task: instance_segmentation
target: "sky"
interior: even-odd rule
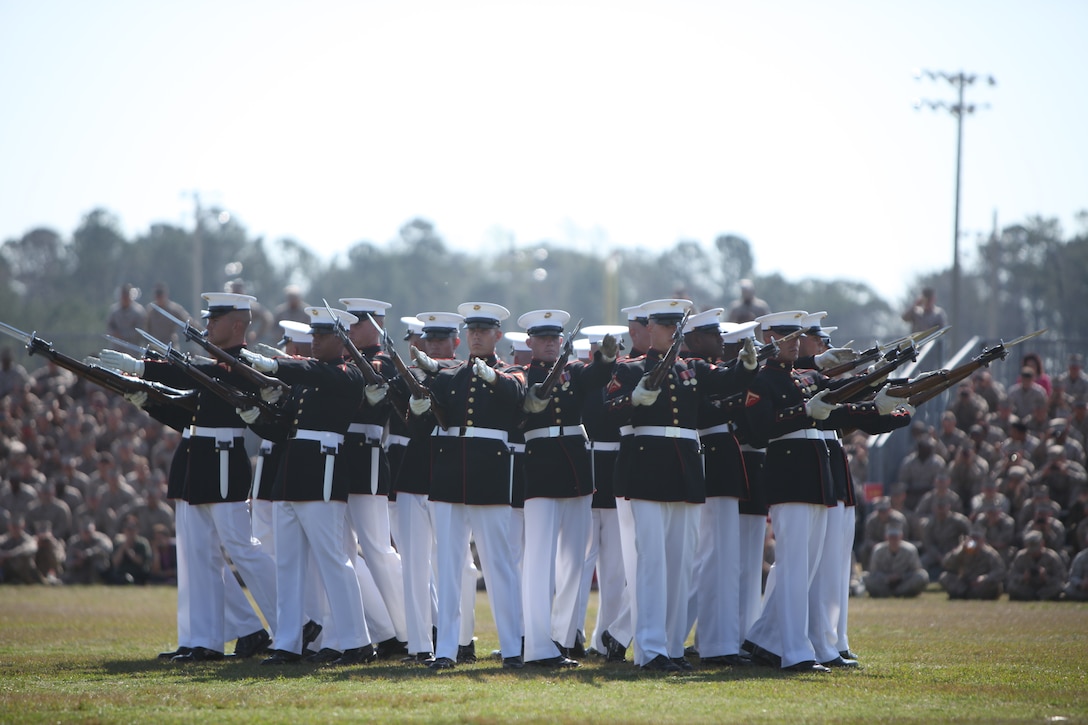
[[[633,248],[663,251],[682,239],[709,244],[722,233],[742,236],[752,244],[757,274],[865,281],[893,304],[912,294],[914,278],[952,264],[957,140],[957,120],[947,109],[915,109],[914,99],[955,103],[957,90],[946,79],[915,78],[915,69],[977,75],[964,97],[977,110],[963,117],[960,257],[965,265],[990,229],[1039,216],[1059,218],[1067,236],[1083,230],[1075,215],[1088,207],[1088,96],[1083,75],[1088,66],[1088,2],[978,0],[893,2],[672,0],[668,2],[522,1],[188,0],[176,3],[109,0],[0,0],[0,242],[43,226],[69,237],[86,213],[101,206],[115,214],[130,238],[159,222],[192,226],[194,199],[226,209],[254,236],[295,239],[330,260],[362,240],[385,244],[413,217],[426,217],[451,247],[479,254],[548,242],[608,253]]]

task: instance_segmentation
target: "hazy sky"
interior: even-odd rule
[[[117,215],[130,236],[157,222],[192,225],[193,191],[207,204],[225,207],[254,235],[294,238],[328,258],[363,240],[385,243],[413,216],[429,218],[452,247],[475,251],[547,240],[607,250],[624,247],[667,248],[683,237],[708,244],[721,233],[740,234],[753,244],[758,274],[865,279],[893,303],[904,297],[913,275],[951,265],[957,122],[947,111],[914,110],[914,98],[954,101],[955,89],[945,81],[915,80],[914,68],[993,75],[998,85],[975,83],[966,100],[986,107],[964,119],[961,251],[966,262],[983,232],[1036,215],[1060,217],[1067,235],[1078,230],[1073,214],[1088,207],[1087,1],[956,1],[866,2],[792,1],[547,2],[149,1],[0,0],[0,241],[46,225],[69,237],[85,213],[101,205]]]

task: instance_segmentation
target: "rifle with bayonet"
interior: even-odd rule
[[[187,354],[174,349],[173,344],[160,341],[142,329],[135,330],[168,362],[181,370],[198,384],[217,396],[229,403],[232,407],[243,410],[256,407],[272,421],[281,421],[286,415],[282,409],[271,404],[264,400],[259,393],[251,393],[243,391],[208,374],[193,363]]]
[[[24,343],[29,355],[40,354],[58,366],[71,372],[77,376],[117,394],[124,395],[139,392],[146,392],[150,404],[173,405],[192,411],[196,409],[196,402],[193,391],[182,391],[157,383],[127,376],[97,365],[77,360],[55,350],[52,343],[44,340],[33,333],[27,333],[0,321],[0,331]]]
[[[825,402],[832,404],[855,402],[867,396],[871,389],[879,387],[894,370],[908,362],[917,359],[918,350],[913,341],[909,341],[905,345],[893,348],[884,355],[884,362],[876,367],[870,372],[850,378],[846,383],[830,391],[824,398]]]
[[[575,338],[582,326],[583,321],[581,318],[565,341],[562,352],[554,362],[541,386],[535,395],[542,399],[547,398],[558,383],[568,362],[574,353],[573,344]]]
[[[1000,342],[996,345],[985,349],[973,359],[953,369],[933,371],[905,383],[891,386],[888,391],[889,396],[907,398],[909,403],[915,407],[935,397],[945,390],[971,376],[974,372],[998,359],[1006,359],[1009,348],[1047,332],[1047,327],[1037,331],[1020,337],[1008,343]]]
[[[386,385],[387,381],[380,375],[370,362],[357,347],[351,339],[348,331],[341,320],[328,304],[327,300],[323,299],[323,303],[333,321],[333,330],[363,375],[367,385]],[[389,400],[395,411],[403,420],[407,420],[408,412],[403,403],[397,396],[391,396]]]
[[[186,339],[195,343],[205,350],[216,361],[225,365],[233,372],[238,374],[259,388],[271,388],[280,389],[282,394],[289,393],[290,386],[278,379],[260,372],[244,361],[232,355],[208,340],[205,332],[192,325],[190,321],[183,321],[154,303],[148,306],[158,312],[181,329]],[[159,345],[165,345],[161,341],[155,341]]]
[[[434,416],[436,422],[443,430],[447,430],[444,411],[438,403],[431,390],[425,386],[416,378],[395,349],[395,345],[390,340],[387,331],[377,323],[371,314],[367,312],[367,317],[370,322],[380,333],[383,349],[390,358],[400,377],[404,382],[413,398],[429,398],[431,402],[430,410]]]
[[[689,307],[682,318],[677,324],[673,335],[673,339],[668,351],[663,355],[654,368],[648,375],[645,387],[648,390],[658,390],[675,363],[683,342],[683,329],[694,308]]]
[[[899,348],[908,342],[913,342],[918,349],[944,334],[950,327],[944,327],[936,326],[927,330],[914,333],[885,344],[876,344],[871,348],[860,353],[856,360],[845,362],[827,369],[820,370],[821,374],[829,378],[834,378],[850,372],[855,369],[877,362],[893,349]]]

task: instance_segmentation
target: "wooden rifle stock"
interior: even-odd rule
[[[573,354],[573,344],[574,338],[578,333],[582,325],[582,320],[580,320],[565,341],[563,350],[550,369],[537,394],[542,399],[549,396],[561,377],[566,365]]]
[[[389,339],[387,331],[376,322],[368,312],[367,317],[373,326],[378,329],[381,335],[383,349],[390,358],[398,374],[405,383],[411,396],[418,399],[429,398],[431,402],[431,411],[438,425],[445,431],[448,427],[445,417],[445,412],[434,397],[433,392],[418,380],[405,363]],[[399,416],[403,412],[406,417],[408,413],[404,408],[404,402],[394,406]]]
[[[917,351],[912,343],[903,350],[895,349],[889,353],[892,357],[868,374],[856,376],[840,387],[833,390],[824,397],[825,402],[833,404],[854,402],[871,389],[877,381],[882,381],[893,371],[907,362],[916,358]]]

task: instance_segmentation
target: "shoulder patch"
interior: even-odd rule
[[[759,403],[761,399],[759,395],[749,390],[747,393],[745,400],[745,407],[750,407],[755,405]]]

